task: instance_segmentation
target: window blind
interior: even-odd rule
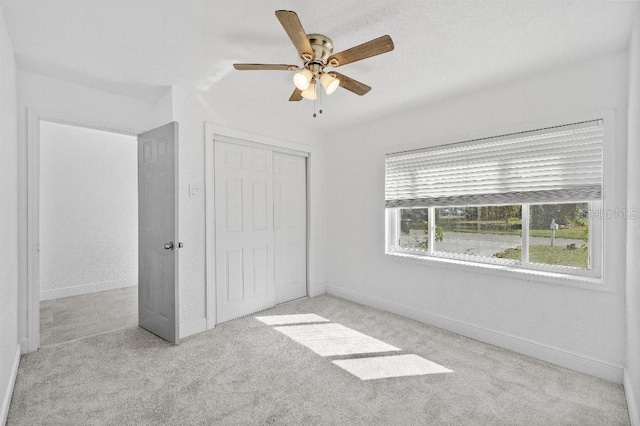
[[[503,204],[538,203],[600,200],[602,196],[602,165],[603,125],[601,120],[597,120],[509,135],[440,146],[421,150],[390,154],[386,155],[385,189],[386,207],[494,205]]]

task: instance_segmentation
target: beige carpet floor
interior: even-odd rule
[[[572,371],[381,311],[325,295],[280,306],[258,315],[314,314],[400,349],[393,354],[414,354],[449,369],[451,373],[362,380],[335,365],[332,361],[387,354],[322,356],[269,325],[250,316],[223,324],[210,331],[184,339],[179,346],[172,346],[140,328],[133,327],[48,347],[22,357],[8,420],[8,425],[256,425],[271,424],[306,425],[629,425],[629,420],[622,386]]]

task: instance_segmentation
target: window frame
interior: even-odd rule
[[[614,109],[604,109],[576,114],[568,114],[558,117],[501,125],[474,131],[465,131],[437,137],[430,140],[421,139],[398,144],[380,154],[384,165],[385,156],[391,153],[417,150],[449,144],[455,141],[486,139],[501,135],[524,132],[528,129],[541,129],[586,121],[603,120],[603,166],[602,199],[597,202],[595,216],[590,219],[600,223],[598,234],[590,234],[592,254],[592,258],[598,265],[599,274],[595,273],[596,268],[594,263],[594,274],[575,274],[570,271],[560,271],[543,268],[538,269],[526,268],[495,262],[490,263],[430,255],[425,255],[423,251],[395,250],[391,244],[399,230],[394,230],[397,208],[386,208],[383,202],[384,244],[384,254],[395,261],[414,265],[433,266],[462,272],[488,274],[517,280],[521,282],[545,283],[608,293],[616,293],[615,284],[620,276],[617,268],[613,266],[621,249],[613,236],[617,235],[622,216],[610,213],[618,211],[616,189],[617,174],[616,163],[617,152],[616,143],[616,131],[619,127]],[[385,174],[382,172],[382,189],[385,184]]]
[[[528,260],[529,245],[529,204],[516,204],[522,206],[522,229],[521,234],[522,260],[514,260],[456,253],[449,253],[435,250],[435,221],[430,218],[435,217],[435,209],[442,208],[437,206],[413,208],[428,208],[428,250],[400,247],[399,240],[401,235],[400,226],[400,211],[404,208],[387,208],[387,227],[386,254],[393,255],[402,255],[435,260],[450,260],[464,262],[469,264],[501,266],[518,270],[559,273],[565,275],[598,279],[602,278],[602,243],[603,215],[590,215],[589,220],[588,239],[589,269],[583,269],[569,266],[535,263]],[[586,202],[589,206],[589,212],[602,211],[602,201],[585,201],[575,200],[576,203]],[[473,206],[443,206],[449,208],[460,208]],[[543,203],[549,205],[553,203]]]

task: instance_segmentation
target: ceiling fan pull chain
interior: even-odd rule
[[[321,114],[323,113],[322,106],[323,100],[323,96],[324,96],[322,92],[323,92],[323,90],[319,90],[319,97],[320,97],[319,101],[320,105],[319,114]]]
[[[317,87],[315,87],[315,81],[314,84],[314,89],[316,93],[316,97],[313,98],[313,105],[314,109],[313,118],[315,118],[317,117],[316,112],[316,105],[317,91]]]

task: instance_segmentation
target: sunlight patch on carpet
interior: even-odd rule
[[[294,314],[290,315],[280,315],[268,316],[254,317],[258,320],[268,325],[276,325],[297,324],[308,323],[329,322],[329,320],[315,314]]]
[[[433,362],[413,354],[400,355],[339,360],[331,361],[336,365],[362,380],[369,380],[387,378],[412,376],[445,373],[449,373],[453,371]]]
[[[276,327],[273,328],[299,343],[305,346],[321,356],[332,356],[371,353],[394,351],[399,351],[400,349],[388,344],[339,324],[332,323],[330,324],[322,324]]]

